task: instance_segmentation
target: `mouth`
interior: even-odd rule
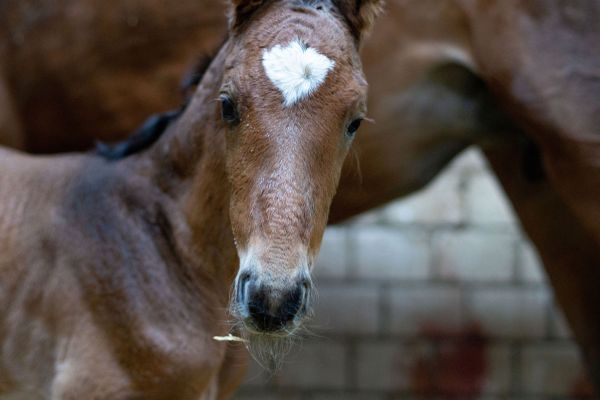
[[[251,335],[259,335],[265,337],[278,338],[283,339],[297,334],[300,328],[298,326],[286,327],[275,330],[266,331],[258,329],[250,322],[244,322],[244,327],[247,333]]]
[[[244,328],[249,334],[283,338],[284,337],[295,335],[301,329],[304,318],[303,316],[298,315],[289,322],[284,324],[278,323],[270,325],[266,324],[262,324],[262,326],[258,326],[255,320],[249,317],[241,319],[242,324]]]
[[[289,324],[279,329],[266,331],[256,327],[252,321],[247,321],[242,318],[239,322],[240,326],[237,332],[240,336],[241,340],[253,359],[263,368],[267,371],[273,373],[278,370],[284,365],[286,356],[301,338],[302,325],[297,323]]]
[[[304,324],[309,314],[305,311],[309,308],[305,306],[296,315],[285,323],[279,324],[262,324],[252,317],[246,304],[241,304],[234,300],[231,303],[231,314],[234,319],[234,330],[236,337],[238,334],[240,340],[254,359],[260,365],[267,370],[273,372],[279,369],[284,363],[286,354],[290,352],[296,342],[303,337],[303,330]]]

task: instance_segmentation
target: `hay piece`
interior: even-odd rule
[[[230,333],[226,336],[214,336],[213,339],[217,341],[221,341],[240,342],[247,342],[247,340],[240,337],[234,336]]]

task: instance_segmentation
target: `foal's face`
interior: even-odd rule
[[[342,165],[361,120],[365,116],[366,86],[357,51],[355,39],[339,17],[334,16],[327,7],[296,7],[279,3],[273,3],[257,10],[240,32],[233,36],[220,95],[222,117],[227,133],[227,166],[231,189],[230,216],[241,264],[236,280],[232,309],[251,332],[279,334],[293,331],[308,312],[311,287],[310,270],[318,251]]]

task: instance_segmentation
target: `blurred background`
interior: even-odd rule
[[[451,166],[423,191],[326,231],[320,257],[314,271],[318,293],[316,314],[310,327],[312,334],[296,345],[280,371],[271,376],[254,364],[249,370],[246,382],[234,399],[239,400],[307,399],[311,400],[466,399],[594,399],[577,348],[553,299],[536,254],[522,233],[502,191],[489,173],[478,150],[470,149],[454,161]]]

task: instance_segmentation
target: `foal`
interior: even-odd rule
[[[0,203],[0,391],[30,399],[217,399],[226,348],[212,338],[229,333],[227,308],[233,283],[232,310],[248,342],[283,339],[298,329],[310,309],[310,268],[317,253],[343,161],[365,110],[366,85],[358,56],[358,45],[381,5],[375,0],[361,2],[299,1],[234,1],[229,36],[203,78],[188,106],[151,148],[112,162],[90,154],[35,158],[0,150]]]

